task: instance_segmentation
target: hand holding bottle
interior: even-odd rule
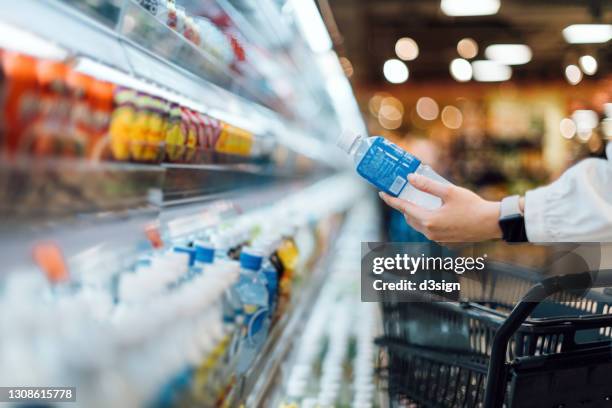
[[[501,238],[501,232],[498,222],[500,210],[500,203],[485,200],[476,194],[464,188],[448,184],[444,184],[418,174],[409,174],[408,180],[412,186],[421,191],[440,198],[442,202],[441,208],[429,209],[400,198],[393,197],[383,192],[379,196],[390,206],[403,213],[407,223],[431,240],[441,242],[473,242]]]

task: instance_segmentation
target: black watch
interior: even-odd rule
[[[500,212],[499,225],[502,231],[502,237],[507,242],[528,242],[525,226],[524,216],[520,209],[519,201],[520,197],[517,195],[504,198],[501,202],[500,207]]]

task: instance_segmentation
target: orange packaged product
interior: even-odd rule
[[[38,156],[58,156],[62,154],[65,139],[68,133],[68,126],[71,108],[67,78],[68,66],[61,62],[45,60],[37,61],[37,78],[39,86],[39,106],[36,118],[28,130],[20,149]]]
[[[136,114],[136,105],[135,107],[136,92],[130,89],[120,88],[116,90],[114,97],[115,105],[115,109],[112,114],[109,127],[110,147],[114,160],[127,161],[130,157],[130,138],[133,132]]]
[[[0,121],[4,124],[4,137],[2,149],[10,158],[15,156],[25,129],[30,126],[37,114],[39,93],[36,71],[36,60],[31,57],[11,51],[4,51],[2,58],[2,68],[4,79],[4,91],[2,107],[2,117]]]
[[[109,130],[109,126],[113,110],[113,100],[115,89],[115,85],[104,81],[94,80],[91,85],[90,99],[91,117],[90,140],[86,154],[88,158],[95,160],[105,159],[107,155],[106,148]]]

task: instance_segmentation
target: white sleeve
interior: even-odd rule
[[[525,199],[525,223],[527,235],[530,242],[612,242],[612,141],[607,146],[607,152],[608,160],[596,158],[585,159],[569,169],[557,180],[549,185],[527,192]]]

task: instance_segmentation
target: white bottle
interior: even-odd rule
[[[364,137],[345,131],[338,139],[338,146],[352,156],[357,172],[374,186],[392,196],[407,200],[425,208],[434,209],[440,207],[442,203],[440,198],[414,188],[407,180],[407,176],[412,173],[422,175],[431,179],[446,184],[450,183],[439,175],[430,167],[422,163],[419,159],[380,136]]]

